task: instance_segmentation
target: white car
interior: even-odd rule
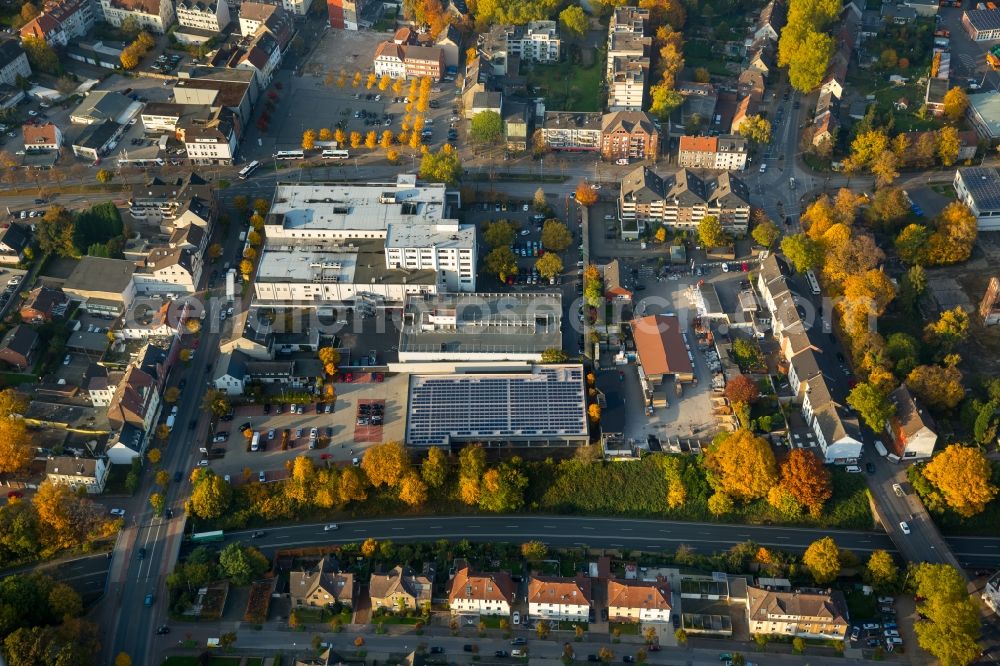
[[[338,525],[336,524],[329,524],[324,526],[324,531],[334,531],[338,530]]]
[[[900,529],[904,535],[908,535],[912,532],[911,531],[906,521],[903,521],[899,523],[899,525]]]
[[[722,272],[729,272],[730,268],[729,269],[729,264],[724,262],[723,264],[722,262]]]
[[[766,163],[762,163],[760,166],[759,171],[761,173],[765,173],[767,168],[767,164]]]
[[[527,229],[525,229],[520,232],[521,237],[522,236],[528,236],[530,233],[531,232]]]
[[[892,485],[892,488],[896,495],[901,497],[905,494],[900,484],[896,483]]]
[[[258,480],[261,484],[262,483],[266,482],[266,476],[264,471],[260,471],[258,476]]]
[[[70,364],[72,360],[72,355],[68,354],[64,357],[63,364],[64,365],[68,365]]]
[[[209,461],[207,459],[203,459],[199,461],[198,466],[201,467],[206,467],[209,465]]]
[[[524,212],[528,212],[529,210],[529,204],[526,203],[522,205],[522,211]]]
[[[28,112],[29,116],[34,117],[38,115],[38,113],[37,112],[33,110],[29,110]]]
[[[120,508],[114,508],[110,510],[110,515],[117,517],[124,517],[126,514],[125,510]]]
[[[620,158],[615,161],[616,165],[627,165],[630,163],[629,162],[628,158]]]
[[[512,616],[512,621],[514,625],[519,625],[520,623],[520,615],[518,611],[514,611],[513,615]]]

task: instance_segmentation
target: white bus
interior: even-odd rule
[[[820,286],[814,272],[811,270],[807,270],[805,274],[808,282],[810,286],[811,290],[814,295],[820,295],[821,291]]]
[[[162,158],[119,158],[116,163],[120,166],[150,167],[162,167],[165,163]]]
[[[239,171],[239,179],[246,179],[252,175],[260,165],[258,161],[252,161]]]
[[[320,156],[324,158],[341,159],[348,159],[350,156],[349,151],[345,150],[323,150]]]
[[[275,160],[289,160],[304,159],[304,150],[289,150],[287,151],[278,151],[272,155]]]

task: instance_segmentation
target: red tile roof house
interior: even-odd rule
[[[452,613],[472,613],[488,615],[510,616],[516,588],[510,575],[506,572],[476,572],[466,563],[458,569],[450,583],[449,606]]]
[[[61,130],[55,124],[49,123],[48,124],[37,126],[28,124],[23,126],[23,136],[25,148],[28,151],[36,150],[39,151],[59,151],[63,142],[63,138]]]

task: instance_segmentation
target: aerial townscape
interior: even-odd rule
[[[1000,0],[0,0],[0,666],[571,666],[585,663],[666,666],[1000,665]]]

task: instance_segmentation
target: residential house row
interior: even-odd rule
[[[847,464],[855,461],[862,456],[863,440],[857,416],[843,404],[834,398],[830,389],[830,378],[823,369],[833,365],[822,350],[828,346],[820,337],[827,337],[819,325],[808,325],[798,311],[788,266],[777,254],[771,254],[762,262],[756,283],[757,290],[771,315],[772,333],[779,343],[782,358],[787,367],[788,382],[792,393],[792,403],[798,407],[826,463],[831,464]],[[897,412],[886,425],[887,449],[895,460],[931,457],[937,437],[932,420],[917,404],[904,383],[891,396]]]

